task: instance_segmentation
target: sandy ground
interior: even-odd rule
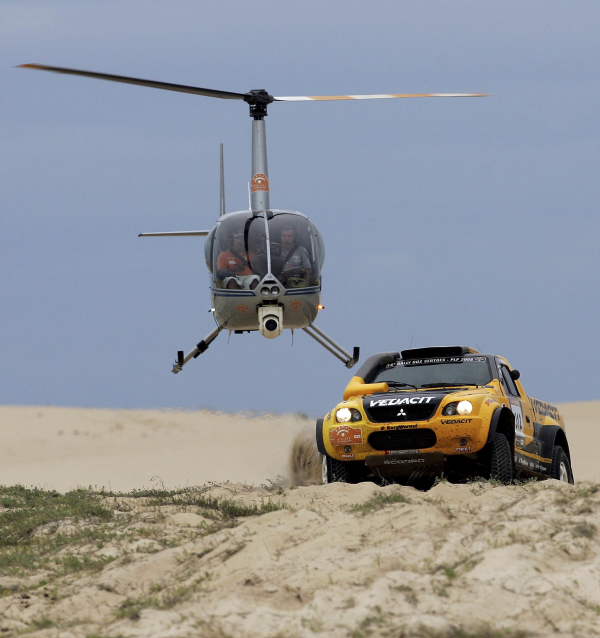
[[[257,416],[199,411],[122,410],[44,407],[0,406],[0,484],[9,485],[17,484],[34,485],[63,491],[80,486],[93,486],[116,490],[124,490],[163,485],[169,488],[196,485],[209,481],[227,481],[260,484],[267,480],[289,475],[289,455],[293,440],[303,430],[311,431],[314,422],[297,415]],[[560,408],[566,418],[576,480],[600,481],[600,463],[597,459],[597,450],[600,443],[600,401],[563,404]]]
[[[565,419],[567,427],[567,434],[572,455],[576,480],[590,480],[600,482],[600,462],[595,443],[600,443],[600,401],[592,401],[590,402],[565,403],[558,406]]]
[[[0,406],[0,485],[20,484],[41,486],[62,491],[79,487],[95,486],[115,490],[124,490],[166,486],[170,488],[201,484],[207,481],[225,481],[257,483],[287,475],[289,453],[293,439],[308,423],[307,419],[297,416],[255,416],[204,411],[87,409],[77,408]]]
[[[574,487],[551,480],[503,487],[484,483],[453,485],[442,482],[426,493],[395,485],[379,487],[371,483],[293,486],[302,475],[316,470],[310,466],[311,422],[299,416],[251,416],[201,412],[96,410],[38,407],[0,407],[0,484],[28,484],[61,490],[91,485],[114,489],[209,484],[195,491],[201,498],[224,499],[247,505],[276,504],[278,511],[227,519],[192,500],[162,504],[128,496],[100,497],[113,514],[109,521],[65,521],[30,530],[54,548],[19,572],[6,566],[20,562],[0,545],[0,635],[42,638],[193,638],[325,636],[359,638],[370,636],[448,638],[600,637],[600,474],[595,451],[599,436],[600,402],[561,405],[567,421],[577,483]],[[16,506],[0,502],[0,518]],[[61,535],[75,539],[69,546]]]
[[[27,579],[0,577],[0,631],[3,636],[27,635],[37,638],[230,638],[327,636],[342,637],[508,638],[576,636],[583,638],[600,635],[600,486],[592,482],[572,486],[554,481],[512,486],[439,484],[426,493],[395,485],[380,488],[371,483],[300,487],[277,491],[239,485],[212,486],[203,495],[251,504],[277,503],[284,509],[237,520],[213,532],[202,508],[143,505],[141,499],[109,498],[106,503],[116,511],[101,535],[88,523],[79,546],[63,549],[92,561],[111,559],[92,571],[82,568],[63,577],[48,563]],[[85,528],[64,522],[63,533],[78,534]],[[36,533],[47,538],[57,530],[48,526]]]

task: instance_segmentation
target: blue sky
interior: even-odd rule
[[[18,63],[40,62],[236,91],[262,87],[277,95],[486,90],[487,99],[275,104],[267,119],[273,206],[304,211],[318,224],[327,246],[320,327],[346,346],[361,345],[364,358],[374,352],[437,344],[466,344],[505,355],[523,372],[523,381],[535,396],[556,401],[600,399],[598,363],[599,183],[600,7],[597,2],[538,1],[322,2],[100,2],[3,0],[0,6],[1,111],[0,342],[0,403],[123,407],[173,407],[322,413],[337,401],[351,372],[302,333],[269,341],[258,335],[222,336],[208,352],[176,377],[169,372],[177,348],[188,349],[212,328],[202,239],[139,240],[138,231],[210,227],[218,212],[217,144],[225,142],[228,208],[245,208],[250,167],[250,121],[244,104],[12,68]]]

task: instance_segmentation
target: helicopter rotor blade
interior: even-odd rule
[[[132,84],[173,91],[201,95],[211,97],[226,99],[233,99],[244,100],[246,94],[204,88],[150,80],[118,75],[101,73],[83,70],[61,67],[50,66],[34,63],[18,65],[18,68],[26,68],[80,76],[122,83]]]
[[[348,95],[326,96],[281,96],[273,98],[276,101],[286,101],[290,102],[309,101],[327,101],[350,100],[380,99],[399,98],[417,98],[440,97],[484,97],[489,95],[485,93],[416,93],[414,94],[370,94]]]

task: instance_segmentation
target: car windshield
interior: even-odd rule
[[[491,381],[492,375],[488,361],[485,356],[466,356],[462,357],[441,357],[429,359],[401,360],[390,364],[380,369],[370,381],[374,383],[381,382],[388,382],[397,387],[402,385],[424,387],[458,386],[465,385],[485,385]]]

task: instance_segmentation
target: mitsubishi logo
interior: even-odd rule
[[[407,416],[404,410],[403,409],[399,409],[401,410],[397,413],[397,416]]]

